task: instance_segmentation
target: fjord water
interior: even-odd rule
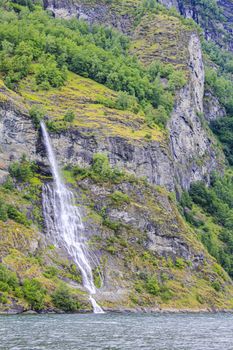
[[[94,313],[102,313],[103,311],[92,296],[96,294],[96,288],[94,284],[92,270],[89,259],[92,259],[91,253],[88,251],[83,232],[84,232],[84,228],[79,210],[75,203],[74,195],[65,185],[60,174],[56,159],[45,124],[41,121],[41,127],[44,141],[53,177],[53,183],[45,185],[43,189],[43,212],[48,233],[59,246],[63,246],[81,271],[83,284],[90,296],[90,301],[93,307]]]
[[[30,315],[0,316],[0,349],[9,350],[114,350],[137,350],[141,349],[150,350],[233,350],[233,314],[152,314],[105,314],[98,315],[93,314],[57,315]]]

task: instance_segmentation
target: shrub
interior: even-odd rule
[[[138,293],[142,293],[144,290],[144,284],[141,280],[137,280],[134,285],[135,289]]]
[[[68,110],[65,115],[64,117],[64,121],[67,122],[73,123],[71,122],[73,122],[75,118],[75,114],[72,110]]]
[[[93,179],[105,181],[109,181],[116,182],[121,179],[122,179],[123,175],[123,173],[116,168],[112,169],[109,163],[108,158],[105,154],[97,153],[93,155],[93,162],[91,170],[92,170],[92,173],[90,173]]]
[[[44,87],[47,91],[50,87],[58,87],[62,86],[67,78],[67,70],[65,66],[60,69],[57,64],[57,63],[52,56],[46,56],[42,58],[42,63],[38,66],[37,71],[35,77],[36,81],[40,88],[44,89]]]
[[[182,258],[176,258],[175,265],[177,268],[182,269],[184,268],[186,264],[185,263],[184,259]]]
[[[27,160],[26,159],[24,155],[19,162],[15,162],[10,165],[9,169],[10,175],[19,181],[23,182],[27,182],[32,178],[34,177],[35,172],[36,168],[35,164]]]
[[[5,222],[6,220],[7,222],[8,216],[7,209],[7,205],[5,203],[1,198],[0,200],[0,220]]]
[[[155,124],[160,126],[164,128],[166,125],[169,118],[168,114],[166,110],[163,106],[159,106],[158,109],[154,109],[152,106],[148,105],[145,109],[145,115],[147,123],[149,127],[154,127]]]
[[[58,272],[58,269],[56,267],[52,266],[48,266],[45,270],[43,274],[46,278],[52,278],[56,276],[57,276]]]
[[[2,187],[5,189],[12,191],[14,188],[14,184],[13,180],[11,176],[8,176],[6,180],[3,184]]]
[[[7,301],[7,297],[6,294],[2,293],[0,293],[0,303],[2,304],[6,304],[8,300]]]
[[[168,301],[172,298],[173,294],[169,288],[165,286],[162,286],[160,289],[160,296],[163,302],[167,302]]]
[[[28,302],[30,306],[33,310],[39,310],[43,309],[44,305],[45,297],[45,289],[44,289],[39,281],[33,278],[34,279],[25,279],[23,285],[23,293],[25,298]]]
[[[61,284],[55,291],[52,295],[52,300],[54,304],[57,308],[67,312],[72,312],[76,311],[80,308],[80,304],[79,303],[76,299],[71,293],[69,289],[65,284]]]
[[[93,158],[93,162],[92,169],[95,174],[99,174],[100,176],[104,178],[108,178],[111,173],[111,170],[107,156],[104,154],[96,153],[98,154],[94,154]]]
[[[221,289],[221,283],[220,285],[219,281],[216,281],[212,282],[212,286],[218,293]]]
[[[191,209],[192,207],[192,200],[188,192],[184,191],[181,196],[180,203],[183,208],[187,208]]]
[[[148,277],[146,283],[146,290],[151,294],[156,296],[158,295],[160,291],[160,287],[158,282],[157,277],[158,276],[155,275]]]
[[[107,226],[107,227],[116,232],[117,231],[118,231],[120,227],[120,223],[115,221],[110,220],[108,217],[105,217],[103,220],[103,225]]]
[[[8,284],[5,282],[0,281],[0,291],[5,292],[9,292],[10,289]]]
[[[30,221],[27,218],[25,214],[16,209],[14,206],[10,205],[7,206],[7,211],[8,217],[16,222],[17,222],[27,227],[31,226],[30,225]]]
[[[174,93],[177,90],[181,89],[186,83],[187,82],[185,74],[183,71],[181,71],[175,70],[177,71],[173,71],[169,76],[168,87],[168,89]]]
[[[119,191],[115,191],[115,192],[111,194],[111,198],[115,203],[119,205],[123,203],[129,203],[130,201],[129,197],[128,195],[123,193]]]
[[[110,245],[106,247],[106,252],[107,250],[110,254],[114,255],[116,252],[116,248],[114,246]]]
[[[19,281],[15,272],[10,271],[5,265],[1,264],[0,265],[0,281],[8,284],[9,287],[13,290],[19,285]]]
[[[97,288],[101,288],[102,284],[101,272],[99,267],[98,267],[94,269],[93,273],[94,283],[96,287]]]
[[[29,113],[29,114],[31,117],[36,128],[39,128],[40,123],[44,118],[46,113],[43,107],[39,105],[33,105],[30,110]]]

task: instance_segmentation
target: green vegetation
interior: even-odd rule
[[[211,128],[215,134],[219,137],[219,139],[223,145],[223,149],[225,154],[228,161],[231,166],[233,165],[233,117],[231,116],[226,116],[228,117],[221,118],[216,120],[211,123]]]
[[[7,269],[7,267],[2,264],[0,264],[0,302],[1,304],[5,304],[7,303],[9,294],[14,294],[19,295],[21,290],[19,286],[19,281],[15,272],[13,272]]]
[[[126,194],[119,191],[115,191],[115,192],[111,194],[111,198],[115,204],[120,205],[124,203],[129,203],[130,201],[129,196]]]
[[[35,126],[38,130],[41,121],[44,119],[46,113],[42,106],[40,105],[33,105],[29,111],[29,114],[32,119]]]
[[[146,289],[150,294],[155,295],[155,296],[159,294],[160,289],[159,284],[157,278],[158,277],[154,275],[149,277],[148,276],[146,283]]]
[[[216,95],[223,106],[225,107],[227,115],[226,117],[220,118],[211,122],[210,126],[213,132],[216,134],[223,145],[223,149],[226,156],[228,160],[230,165],[233,165],[233,95],[233,57],[232,53],[225,51],[212,42],[204,42],[203,47],[208,57],[212,62],[208,64],[206,68],[205,81],[207,89],[210,89]],[[214,63],[214,68],[213,65],[213,61]]]
[[[23,182],[27,182],[34,177],[35,173],[37,169],[36,165],[27,160],[25,156],[22,156],[20,162],[15,162],[10,165],[9,170],[10,175],[18,181]]]
[[[115,30],[98,25],[90,26],[86,23],[76,19],[66,20],[56,19],[52,17],[38,6],[16,6],[11,2],[7,2],[1,6],[0,25],[0,68],[7,86],[17,91],[19,82],[29,75],[33,74],[38,89],[48,90],[53,87],[58,88],[64,85],[67,79],[69,70],[84,77],[88,77],[112,89],[120,92],[116,102],[116,108],[137,112],[139,108],[147,113],[148,109],[154,111],[155,117],[149,117],[149,125],[153,126],[154,122],[164,126],[172,109],[175,90],[183,86],[186,81],[183,71],[175,71],[171,65],[168,69],[164,64],[158,62],[155,70],[152,62],[152,67],[144,68],[137,58],[129,54],[129,39]],[[36,125],[43,116],[34,106],[31,115]],[[163,76],[165,71],[168,82],[166,87],[160,80]],[[74,119],[66,116],[64,120],[69,122]]]
[[[77,166],[72,167],[72,169],[69,167],[66,169],[71,171],[72,176],[76,178],[77,179],[82,179],[86,177],[90,177],[94,180],[98,182],[107,182],[109,181],[113,183],[117,183],[121,181],[122,181],[125,176],[125,175],[122,171],[117,168],[112,168],[109,163],[109,161],[107,155],[100,153],[96,153],[93,157],[92,165],[89,167],[85,168],[81,168]]]
[[[172,299],[173,295],[172,291],[167,287],[165,283],[167,279],[168,278],[164,277],[162,282],[159,282],[157,274],[153,274],[146,277],[142,276],[143,277],[141,280],[137,280],[135,284],[135,288],[138,293],[141,294],[145,291],[152,295],[156,297],[160,297],[162,301],[162,302],[166,303],[170,300]],[[164,275],[163,273],[162,278]]]
[[[73,111],[69,110],[65,113],[64,117],[64,121],[67,122],[72,123],[74,121],[75,117],[75,113]]]
[[[35,220],[39,226],[42,224],[42,215],[40,207],[40,199],[42,183],[38,174],[38,169],[34,162],[27,160],[25,156],[22,156],[21,160],[10,164],[9,171],[10,175],[6,180],[4,184],[0,186],[0,220],[4,221],[4,222],[10,219],[27,227],[30,227],[32,223],[31,218],[29,221],[28,216],[29,216]],[[31,209],[29,214],[27,201],[33,205],[33,209]],[[11,200],[15,197],[18,200]],[[22,201],[24,201],[24,205],[22,205]]]
[[[35,279],[25,279],[22,284],[20,282],[15,272],[10,271],[4,264],[0,264],[0,303],[6,303],[9,296],[11,295],[17,298],[21,298],[24,297],[27,301],[32,310],[41,310],[44,306],[45,290],[39,282]]]
[[[36,311],[39,311],[45,308],[48,301],[48,297],[49,293],[51,293],[51,298],[54,306],[57,308],[66,312],[76,311],[80,308],[80,304],[75,293],[70,291],[72,290],[64,283],[59,282],[54,292],[51,292],[36,278],[24,278],[22,282],[20,281],[15,272],[13,272],[7,268],[4,264],[0,264],[0,304],[6,304],[10,298],[15,298],[18,300],[25,300],[27,303],[29,308]],[[47,267],[45,274],[47,278],[54,278],[58,271],[51,267]]]
[[[25,279],[22,288],[25,299],[27,300],[32,310],[39,310],[43,309],[44,305],[46,290],[44,289],[39,281],[35,279]]]
[[[165,127],[173,107],[175,93],[185,85],[187,80],[187,43],[195,26],[192,21],[182,19],[173,9],[167,10],[155,0],[121,2],[121,16],[130,2],[135,20],[135,26],[142,22],[138,32],[149,34],[145,41],[132,40],[116,31],[99,25],[90,26],[82,21],[56,19],[29,0],[1,1],[0,26],[0,73],[7,87],[19,93],[21,102],[27,107],[36,128],[46,115],[48,130],[56,132],[76,126],[92,129],[93,133],[101,130],[100,136],[113,134],[128,140],[153,141],[167,133],[160,129]],[[102,234],[91,242],[104,263],[103,267],[110,282],[133,292],[129,299],[123,301],[124,305],[135,303],[143,307],[165,304],[169,307],[232,306],[230,281],[222,268],[209,257],[194,235],[194,231],[213,256],[233,276],[232,244],[233,186],[230,180],[213,177],[210,189],[200,183],[193,185],[189,193],[184,193],[181,201],[184,215],[195,230],[190,229],[177,212],[174,200],[161,188],[155,188],[143,180],[139,180],[111,165],[106,154],[95,154],[90,165],[85,168],[67,166],[64,172],[70,185],[79,187],[80,201],[84,207],[85,219]],[[42,224],[41,205],[41,189],[43,177],[34,163],[23,157],[20,161],[13,162],[9,168],[10,176],[0,188],[0,229],[3,239],[0,246],[4,264],[0,264],[0,303],[18,302],[29,308],[39,310],[55,307],[69,313],[82,309],[79,289],[69,287],[69,281],[78,284],[83,281],[76,266],[68,261],[61,261],[56,247],[38,244],[39,238],[35,239],[36,227]],[[211,58],[218,66],[224,61],[224,70],[209,68],[206,72],[206,85],[215,92],[226,108],[230,118],[232,107],[232,90],[230,82],[233,64],[230,59],[217,55]],[[199,252],[203,257],[203,262],[194,264],[175,253],[165,258],[168,253],[158,252],[153,241],[150,250],[147,231],[158,233],[161,239],[174,239],[192,254]],[[214,1],[203,0],[195,3],[205,9],[206,20],[217,13]],[[101,287],[100,269],[93,270],[94,282],[97,288]],[[106,3],[119,8],[119,1],[113,0]],[[98,186],[104,190],[99,201]],[[228,146],[231,147],[231,137],[228,132]],[[136,223],[146,220],[144,227]],[[156,44],[159,36],[163,43]],[[164,56],[155,53],[162,50]]]
[[[202,242],[206,247],[211,255],[215,257],[220,264],[221,264],[231,277],[233,276],[233,178],[231,173],[222,177],[212,176],[211,186],[208,188],[203,182],[198,182],[192,185],[189,193],[184,193],[181,199],[181,204],[183,208],[185,217],[195,229]]]
[[[66,312],[72,312],[77,311],[80,307],[80,305],[77,299],[70,291],[68,287],[64,284],[62,282],[54,292],[52,295],[52,299],[54,304],[57,308]]]
[[[216,71],[216,69],[210,68],[206,68],[206,73],[205,77],[206,79],[206,83],[216,95],[225,108],[228,114],[232,114],[233,112],[233,83],[230,76],[225,75],[225,74],[220,71]]]

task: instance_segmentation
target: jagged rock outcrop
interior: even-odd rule
[[[190,55],[189,64],[189,80],[187,85],[181,89],[177,98],[175,107],[169,123],[170,137],[170,141],[173,157],[173,161],[177,182],[182,188],[188,189],[191,183],[198,180],[203,179],[208,182],[212,170],[218,168],[218,161],[214,147],[213,141],[208,134],[207,130],[203,127],[201,119],[203,115],[204,76],[204,70],[200,42],[197,36],[193,34],[190,39],[188,50]]]

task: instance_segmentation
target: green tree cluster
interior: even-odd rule
[[[213,62],[206,67],[205,82],[207,89],[211,90],[218,98],[222,105],[225,107],[227,115],[226,117],[220,118],[211,122],[210,126],[213,132],[216,134],[223,145],[223,149],[226,156],[231,166],[233,163],[233,93],[233,57],[232,53],[225,51],[221,48],[212,42],[203,41],[203,48],[209,59]]]
[[[34,73],[36,84],[42,89],[58,88],[64,84],[67,78],[67,70],[92,79],[113,89],[120,92],[116,102],[117,108],[130,110],[138,112],[138,102],[146,112],[152,109],[159,110],[154,117],[148,116],[150,126],[157,122],[164,126],[173,107],[173,98],[175,91],[183,86],[186,81],[183,71],[176,70],[170,65],[165,65],[160,62],[154,63],[147,68],[140,64],[137,58],[128,53],[129,45],[129,39],[117,31],[104,26],[96,25],[90,26],[86,23],[77,19],[65,20],[54,18],[41,8],[23,0],[19,0],[21,4],[7,1],[0,6],[0,70],[8,87],[16,90],[18,82],[29,74]],[[168,82],[166,87],[161,82],[161,77],[166,77]],[[16,11],[15,4],[18,6]]]
[[[43,309],[44,305],[46,290],[45,290],[40,282],[34,278],[32,279],[25,279],[22,287],[23,293],[23,295],[28,302],[30,306],[32,309],[37,311]]]
[[[207,187],[203,182],[197,182],[192,185],[189,192],[182,195],[181,204],[184,209],[184,214],[189,222],[196,228],[202,242],[207,248],[211,255],[213,255],[229,274],[232,278],[233,274],[233,179],[232,174],[227,174],[223,177],[219,177],[215,175],[212,176],[211,186]],[[213,220],[220,228],[220,233],[217,235],[212,226],[198,218],[196,218],[192,210],[193,204],[199,206],[206,214],[210,216]]]
[[[30,306],[33,310],[41,310],[44,306],[44,302],[46,291],[38,280],[34,279],[25,279],[21,284],[15,272],[8,269],[5,265],[1,263],[0,266],[0,303],[6,303],[9,295],[11,295],[17,298],[25,298]]]

